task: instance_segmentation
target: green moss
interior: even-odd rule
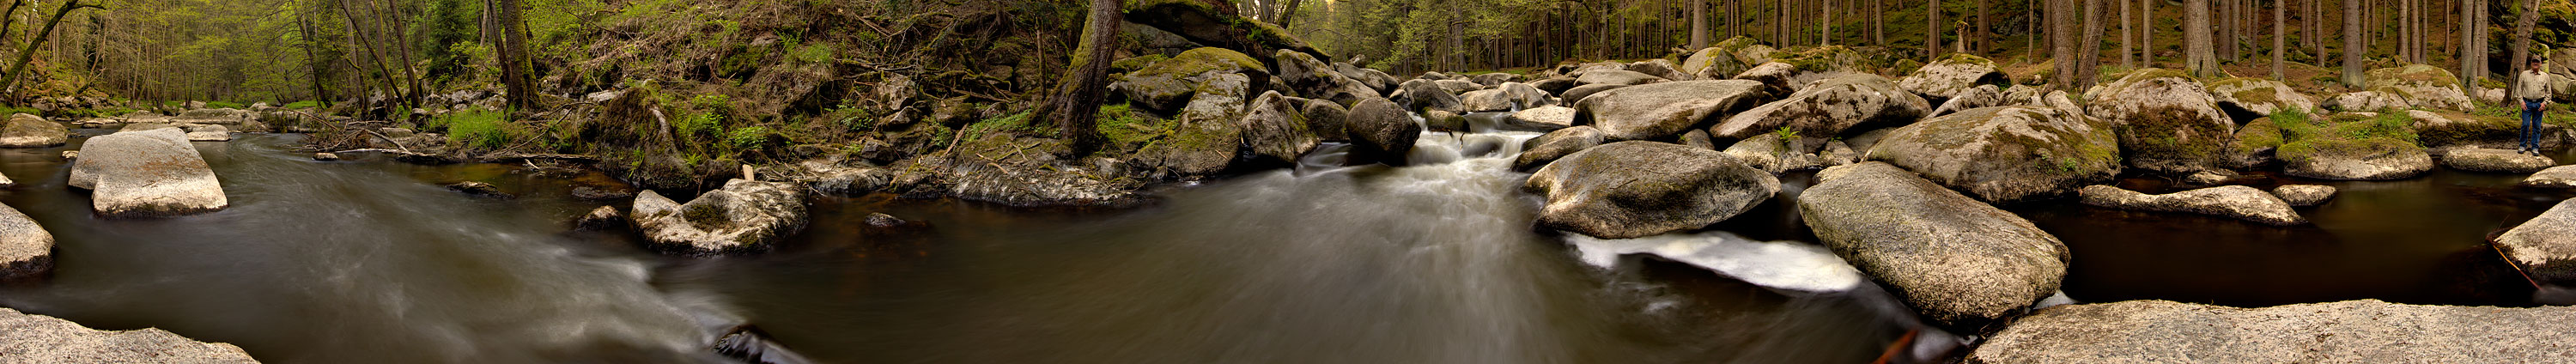
[[[1107,140],[1108,144],[1120,150],[1132,150],[1140,148],[1156,139],[1163,137],[1169,132],[1167,123],[1148,114],[1134,111],[1129,104],[1122,104],[1103,106],[1097,114],[1095,129]]]
[[[1239,69],[1265,69],[1264,64],[1252,57],[1236,51],[1220,48],[1207,47],[1189,50],[1168,59],[1154,63],[1135,72],[1145,74],[1170,75],[1176,77],[1184,77],[1218,70]]]
[[[2287,120],[2277,120],[2288,140],[2278,150],[2277,154],[2281,159],[2291,161],[2306,161],[2321,155],[2363,156],[2421,147],[2417,136],[2411,128],[2412,118],[2401,112],[2366,117],[2354,114],[2339,114],[2317,125]]]
[[[1957,64],[1974,64],[1990,66],[1994,66],[1996,63],[1989,59],[1983,57],[1961,53],[1953,53],[1939,61],[1942,62]]]
[[[429,120],[426,125],[431,129],[445,129],[451,141],[459,145],[488,149],[504,147],[513,139],[513,133],[502,112],[489,110],[469,110],[440,115]]]
[[[1111,72],[1116,73],[1123,73],[1136,71],[1163,61],[1170,58],[1160,54],[1149,54],[1142,56],[1128,58],[1114,61],[1111,66]]]
[[[2248,123],[2240,128],[2237,134],[2237,153],[2242,154],[2251,154],[2266,148],[2276,149],[2282,145],[2284,141],[2283,134],[2272,118],[2262,118]]]

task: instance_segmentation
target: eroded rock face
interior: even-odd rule
[[[2235,123],[2217,107],[2209,92],[2200,84],[2182,72],[2157,69],[2141,69],[2086,96],[2090,101],[2085,113],[2116,127],[2125,161],[2132,167],[2170,173],[2183,174],[2216,168],[2230,158],[2226,148],[2233,144]]]
[[[1542,209],[1537,223],[1544,227],[1608,239],[1626,239],[1701,228],[1732,217],[1770,199],[1781,188],[1777,179],[1768,173],[1758,171],[1715,151],[1659,142],[1626,141],[1584,149],[1539,169],[1523,188],[1547,196],[1548,204]]]
[[[0,148],[27,148],[59,146],[67,143],[69,133],[67,128],[62,125],[33,115],[20,113],[11,115],[5,124],[0,124]]]
[[[2533,279],[2543,283],[2565,287],[2576,287],[2576,199],[2561,202],[2545,212],[2507,231],[2496,238],[2496,244],[2500,250]]]
[[[2556,162],[2548,157],[2523,154],[2508,150],[2476,148],[2453,149],[2441,159],[2443,165],[2450,168],[2476,172],[2533,173],[2557,166]]]
[[[2316,110],[2316,102],[2285,83],[2266,79],[2241,77],[2211,83],[2207,86],[2218,106],[2239,121],[2246,121],[2270,115],[2285,109]]]
[[[1782,127],[1790,128],[1802,136],[1825,137],[1840,136],[1847,130],[1906,125],[1920,119],[1929,109],[1928,103],[1916,95],[1898,89],[1894,83],[1880,76],[1864,74],[1855,74],[1821,81],[1783,99],[1736,113],[1710,129],[1711,137],[1726,139],[1740,139],[1773,132]]]
[[[4,361],[16,363],[232,363],[256,364],[256,360],[238,347],[229,344],[199,342],[156,328],[122,331],[104,331],[87,328],[67,320],[47,316],[26,314],[12,309],[0,308],[0,332],[10,333],[0,336],[0,353],[6,353]]]
[[[1668,140],[1692,129],[1715,122],[1721,118],[1752,107],[1769,95],[1759,83],[1741,80],[1670,82],[1620,88],[1592,95],[1577,103],[1575,123],[1579,125],[1595,125],[1611,140]]]
[[[1952,328],[1977,329],[2056,293],[2071,258],[2063,242],[2020,217],[1952,191],[1890,164],[1867,162],[1828,169],[1818,174],[1819,183],[1802,193],[1798,202],[1799,213],[1824,244],[1853,265],[1888,286],[1895,295],[1933,322]]]
[[[802,203],[802,194],[796,186],[780,183],[735,179],[727,182],[723,188],[705,193],[685,204],[677,203],[649,190],[638,194],[631,209],[630,219],[652,245],[659,249],[696,255],[741,253],[766,250],[776,241],[801,230],[807,222],[807,210]]]
[[[2576,166],[2560,166],[2545,169],[2532,175],[2521,182],[2520,186],[2546,188],[2576,188]]]
[[[2014,106],[1977,109],[1932,119],[1902,128],[1880,141],[1866,154],[1869,160],[1883,161],[1909,169],[1936,183],[1963,191],[1983,201],[2009,203],[2060,196],[2081,186],[2110,181],[2120,170],[2117,138],[2109,129],[2096,127],[2083,116],[2051,108]]]
[[[2320,185],[2283,185],[2275,188],[2273,194],[2292,206],[2313,206],[2320,205],[2333,198],[2337,191],[2336,187]]]
[[[1976,56],[1963,54],[1953,54],[1921,67],[1897,83],[1898,87],[1934,102],[1944,102],[1972,89],[1985,85],[2005,85],[2010,83],[2010,77],[1999,70],[1991,60]]]
[[[2193,213],[2238,219],[2279,226],[2300,225],[2308,222],[2293,210],[2291,205],[2278,197],[2255,188],[2243,186],[2225,186],[2199,189],[2160,195],[2150,195],[2105,185],[2093,185],[2080,190],[2081,202],[2088,205],[2130,210]]]
[[[2518,308],[2404,305],[2371,300],[2363,300],[2248,309],[2161,301],[2133,301],[2055,306],[2021,318],[1979,346],[1966,360],[1973,363],[2181,363],[2391,362],[2494,363],[2559,361],[2576,354],[2576,347],[2563,344],[2576,339],[2576,331],[2563,329],[2576,324],[2576,307]]]
[[[172,216],[216,211],[228,207],[229,203],[213,171],[178,128],[167,128],[144,131],[123,132],[91,138],[83,145],[83,155],[73,163],[69,184],[75,187],[91,189],[94,208],[100,215],[115,217]]]
[[[1605,142],[1604,138],[1596,128],[1589,126],[1576,126],[1547,133],[1526,142],[1523,153],[1516,157],[1513,165],[1514,171],[1531,171],[1576,152],[1598,146]]]

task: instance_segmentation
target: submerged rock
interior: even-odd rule
[[[43,275],[50,271],[53,261],[52,250],[56,242],[48,231],[26,215],[11,207],[0,206],[0,281],[24,279]]]
[[[9,333],[0,337],[0,361],[33,363],[258,363],[239,347],[228,344],[199,342],[156,328],[122,331],[106,331],[87,328],[67,320],[47,316],[26,314],[12,309],[0,308],[0,332]]]
[[[659,248],[692,254],[719,254],[745,252],[767,249],[774,242],[802,229],[807,221],[807,210],[803,204],[800,189],[790,184],[735,179],[727,182],[723,188],[707,192],[685,204],[679,204],[650,190],[637,194],[629,217],[650,243]]]
[[[2557,362],[2576,355],[2576,332],[2565,329],[2576,325],[2576,307],[2516,308],[2409,305],[2370,300],[2278,306],[2252,309],[2181,303],[2156,300],[2054,306],[2021,318],[1977,347],[1966,361],[1974,363],[2277,363],[2300,362],[2405,362],[2474,363]]]
[[[1609,144],[1582,150],[1537,170],[1523,188],[1547,197],[1548,202],[1538,215],[1539,226],[1609,239],[1633,238],[1701,228],[1732,217],[1770,199],[1781,187],[1774,176],[1754,169],[1716,151],[1660,142],[1630,141]]]
[[[2284,185],[2275,187],[2273,194],[2292,206],[2313,206],[2320,205],[2333,198],[2337,192],[2336,187],[2320,185]]]
[[[1981,200],[1999,203],[2019,202],[2060,196],[2081,186],[2110,181],[2120,171],[2119,150],[2115,135],[2108,128],[2098,128],[2083,116],[2045,107],[2015,106],[1977,109],[1940,117],[1897,129],[1866,153],[1869,160],[1885,161],[1913,171],[1934,182],[1969,193]]]
[[[2513,173],[2532,173],[2558,166],[2554,160],[2545,156],[2535,156],[2507,150],[2476,148],[2453,149],[2440,160],[2445,167],[2467,171]]]
[[[2565,200],[2540,215],[2522,223],[2497,237],[2495,243],[2500,250],[2533,279],[2539,282],[2564,287],[2576,287],[2576,200]]]
[[[1827,169],[1817,175],[1819,182],[1802,193],[1797,204],[1802,219],[1825,245],[1880,282],[1927,319],[1952,328],[1979,328],[2052,295],[2059,287],[2071,258],[2064,244],[2025,219],[1940,186],[1893,165],[1870,162]]]
[[[2520,182],[2520,186],[2544,188],[2576,188],[2576,166],[2559,166],[2545,169],[2530,176]]]
[[[182,215],[215,211],[227,207],[229,203],[215,174],[179,129],[155,129],[146,131],[124,132],[91,138],[83,145],[84,155],[73,163],[68,185],[91,189],[95,212],[105,216],[118,217]]]
[[[476,196],[506,198],[512,197],[510,194],[502,192],[498,187],[488,183],[472,181],[467,181],[450,184],[445,186],[449,190]]]
[[[2160,195],[2150,195],[2106,185],[2093,185],[2079,190],[2081,202],[2087,205],[2129,210],[2193,213],[2246,220],[2278,226],[2300,225],[2308,222],[2279,197],[2255,188],[2244,186],[2225,186],[2199,189]]]
[[[312,159],[316,161],[337,161],[342,158],[335,153],[323,152],[313,154]]]
[[[1666,140],[1754,106],[1769,95],[1759,83],[1741,80],[1669,82],[1627,87],[1606,91],[1584,98],[1576,104],[1575,124],[1597,126],[1610,140]]]
[[[11,115],[5,124],[0,124],[0,148],[26,148],[59,146],[68,143],[69,130],[62,125],[34,115],[20,113]]]

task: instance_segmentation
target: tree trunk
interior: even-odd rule
[[[1974,54],[1986,54],[1993,49],[1992,40],[1992,31],[1990,27],[1988,0],[1977,0],[1974,29],[1970,32],[1973,36],[1974,40],[1961,40],[1967,43]]]
[[[2157,14],[2155,4],[2163,0],[2140,0],[2141,18],[2141,41],[2142,47],[2141,51],[2142,63],[2145,67],[2157,67],[2156,54],[2157,50],[2155,36]]]
[[[2099,24],[2103,21],[2102,0],[2086,0],[2084,5],[2081,42],[2077,51],[2078,71],[2075,85],[2078,90],[2089,88],[2098,78],[2103,35],[2101,31],[2106,29]]]
[[[1709,43],[1706,16],[1706,0],[1685,0],[1690,2],[1691,32],[1691,39],[1688,49],[1694,52],[1706,48]]]
[[[1818,23],[1820,29],[1817,41],[1819,46],[1830,45],[1832,41],[1833,9],[1833,0],[1820,0],[1818,15],[1822,20]]]
[[[1886,11],[1885,4],[1885,0],[1871,0],[1872,4],[1868,13],[1872,23],[1872,43],[1878,45],[1884,45],[1888,43],[1885,34],[1884,14]]]
[[[2484,29],[2479,27],[2477,19],[2482,18],[2478,12],[2478,0],[2460,0],[2461,7],[2460,11],[2459,32],[2460,51],[2458,57],[2460,64],[2458,71],[2461,83],[2467,91],[2474,92],[2478,91],[2477,80],[2483,75],[2479,70],[2484,54],[2484,44],[2478,41],[2474,34]]]
[[[36,50],[45,43],[64,17],[70,12],[84,8],[105,8],[95,4],[84,4],[78,0],[64,2],[37,33],[31,34],[28,44],[20,50],[17,58],[9,68],[5,76],[0,78],[0,90],[4,90],[10,99],[14,100],[16,95],[16,82],[23,76],[27,66],[32,62]]]
[[[1098,147],[1099,137],[1093,125],[1105,92],[1109,67],[1116,49],[1117,31],[1121,19],[1120,0],[1091,0],[1083,32],[1067,74],[1051,101],[1035,116],[1047,116],[1058,128],[1059,136],[1069,142],[1074,156],[1086,155]]]
[[[515,111],[531,110],[537,107],[537,92],[534,86],[528,40],[522,15],[521,0],[485,0],[485,6],[498,16],[494,19],[500,26],[500,48],[497,54],[502,71],[507,107]]]
[[[2196,77],[2212,77],[2221,73],[2212,34],[2210,0],[2186,0],[2185,22],[2181,30],[2184,35],[2185,68]]]
[[[2119,13],[2120,47],[2121,53],[2120,57],[2121,67],[2126,68],[2135,68],[2134,55],[2132,51],[2135,47],[2133,30],[2130,25],[2132,16],[2130,0],[2114,0],[2119,2]]]
[[[2366,51],[2366,45],[2362,30],[2362,0],[2342,0],[2344,13],[2344,43],[2342,49],[2342,80],[2348,86],[2357,88],[2363,85],[2362,53]]]
[[[2273,9],[2273,23],[2272,32],[2275,38],[2272,47],[2272,55],[2274,59],[2273,72],[2276,81],[2286,81],[2286,9],[2285,4],[2275,2]]]
[[[1279,15],[1279,19],[1275,24],[1282,29],[1287,29],[1292,26],[1292,23],[1301,7],[1302,0],[1289,0],[1284,8]]]
[[[1940,28],[1942,30],[1940,18],[1941,13],[1939,6],[1940,0],[1926,0],[1926,13],[1927,25],[1925,29],[1926,41],[1927,63],[1939,59],[1942,53],[1939,46],[1941,41]]]
[[[2078,74],[2077,41],[2074,21],[2072,0],[2049,0],[2047,14],[2052,61],[2055,69],[2050,81],[2058,89],[2078,92],[2082,89],[2074,88]]]
[[[2523,5],[2517,7],[2521,10],[2516,17],[2517,23],[2514,29],[2509,61],[2511,65],[2510,73],[2518,75],[2536,55],[2532,54],[2531,37],[2538,19],[2539,0],[2523,0]],[[2504,77],[2510,81],[2507,91],[2520,87],[2520,77]]]

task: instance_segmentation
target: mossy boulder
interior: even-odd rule
[[[1400,166],[1408,162],[1407,157],[1420,137],[1423,127],[1415,121],[1413,115],[1394,102],[1383,99],[1367,99],[1350,108],[1348,131],[1352,146],[1349,162],[1355,164],[1378,163]]]
[[[2463,114],[2417,110],[2405,112],[2413,121],[2412,127],[2422,145],[2431,149],[2444,149],[2478,147],[2497,149],[2511,149],[2519,147],[2520,121],[2513,117]],[[2564,142],[2563,126],[2543,122],[2540,140],[2545,148],[2555,148]]]
[[[1316,148],[1320,141],[1309,128],[1309,122],[1299,103],[1275,91],[1265,93],[1248,105],[1244,116],[1238,119],[1243,144],[1258,161],[1280,165],[1293,164],[1299,157]]]
[[[1172,112],[1188,104],[1196,94],[1207,93],[1239,98],[1248,97],[1255,85],[1266,85],[1270,76],[1266,66],[1257,59],[1239,52],[1220,48],[1200,48],[1187,51],[1126,74],[1110,86],[1136,105],[1157,111]]]
[[[1817,174],[1818,183],[1801,193],[1796,204],[1801,218],[1823,244],[1852,265],[1887,286],[1895,296],[1931,322],[1962,332],[1975,332],[2056,293],[2072,258],[2063,242],[2017,215],[1935,184],[1901,168],[1886,163],[1866,162],[1827,169]]]
[[[1368,84],[1343,74],[1328,63],[1322,61],[1307,53],[1288,50],[1278,50],[1273,56],[1276,66],[1277,76],[1300,96],[1306,98],[1331,100],[1340,103],[1354,103],[1363,98],[1378,97],[1379,92]]]
[[[2414,108],[2469,111],[2475,107],[2456,75],[2439,67],[2418,64],[2399,67],[2376,69],[2367,72],[2365,85],[2368,90],[2396,97]]]
[[[1144,160],[1167,177],[1183,179],[1215,175],[1230,167],[1244,144],[1244,127],[1242,123],[1246,109],[1243,99],[1218,95],[1204,95],[1193,100],[1181,111],[1169,136],[1155,141],[1139,152]]]
[[[1279,50],[1290,50],[1314,54],[1329,60],[1328,56],[1285,30],[1266,22],[1238,15],[1233,0],[1123,0],[1122,8],[1125,20],[1166,31],[1200,44],[1234,50],[1248,54],[1270,54]]]
[[[1922,65],[1899,82],[1898,86],[1937,104],[1983,85],[1996,85],[2000,87],[2011,83],[2010,77],[1999,70],[1993,61],[1977,56],[1962,54],[1952,54],[1929,64]]]
[[[640,193],[634,201],[629,218],[652,246],[662,250],[694,255],[723,254],[764,251],[772,244],[803,229],[808,220],[801,187],[784,183],[734,179],[727,182],[723,188],[701,194],[695,199],[684,204],[675,202],[649,190]]]
[[[1764,44],[1759,40],[1744,36],[1737,36],[1714,44],[1711,48],[1720,50],[1726,54],[1735,58],[1736,62],[1743,65],[1756,65],[1772,61],[1772,55],[1778,51],[1774,48]]]
[[[1670,82],[1633,86],[1604,91],[1585,98],[1576,103],[1575,125],[1596,125],[1610,140],[1668,140],[1692,129],[1703,127],[1756,105],[1770,97],[1764,86],[1757,82],[1744,80]]]
[[[2282,110],[2292,108],[2311,111],[2316,110],[2316,102],[2283,82],[2260,78],[2238,77],[2207,84],[2212,96],[2217,102],[2219,107],[2237,121],[2247,121],[2271,115]]]
[[[1852,74],[1822,81],[1778,101],[1761,105],[1730,116],[1710,129],[1710,136],[1720,139],[1743,139],[1776,132],[1780,128],[1786,127],[1803,136],[1820,137],[1842,136],[1845,132],[1877,128],[1901,126],[1920,120],[1931,108],[1923,98],[1902,90],[1893,82],[1883,77],[1869,74]]]
[[[1678,71],[1692,76],[1697,79],[1725,79],[1743,71],[1749,66],[1730,53],[1728,49],[1716,47],[1702,49],[1686,58]]]
[[[1416,79],[1403,82],[1399,85],[1392,101],[1402,105],[1404,110],[1415,112],[1432,111],[1455,111],[1462,107],[1463,101],[1455,94],[1449,92],[1436,81],[1427,79]],[[1356,107],[1355,103],[1348,106]]]
[[[1608,239],[1627,239],[1697,229],[1731,218],[1771,199],[1780,189],[1779,181],[1770,174],[1752,168],[1716,151],[1660,142],[1628,141],[1587,148],[1542,167],[1530,177],[1523,189],[1546,196],[1547,204],[1539,211],[1538,226]]]
[[[2431,157],[2418,143],[2410,127],[2411,118],[2400,114],[2343,113],[2321,120],[2274,117],[2287,140],[2276,153],[2286,164],[2285,173],[2293,176],[2323,179],[2348,180],[2383,180],[2411,178],[2429,171],[2435,165]]]
[[[33,148],[59,146],[67,143],[69,134],[68,128],[58,123],[30,114],[19,113],[10,116],[0,127],[0,148]]]
[[[2087,95],[2086,114],[2107,123],[2117,130],[2123,155],[2130,167],[2169,173],[2186,174],[2221,167],[2229,155],[2227,147],[2233,144],[2235,124],[2225,113],[2221,112],[2205,87],[2182,71],[2142,68]]]
[[[1909,169],[1932,181],[1992,203],[2010,203],[2057,197],[2082,186],[2109,182],[2121,169],[2116,135],[2110,129],[2094,125],[2085,116],[2051,108],[2023,106],[1974,109],[1931,119],[1898,129],[1866,151],[1866,159],[1886,162]]]
[[[2266,117],[2249,122],[2238,128],[2236,141],[2231,149],[2234,155],[2228,168],[2248,169],[2277,162],[2276,150],[2285,143],[2283,134],[2271,117]]]

